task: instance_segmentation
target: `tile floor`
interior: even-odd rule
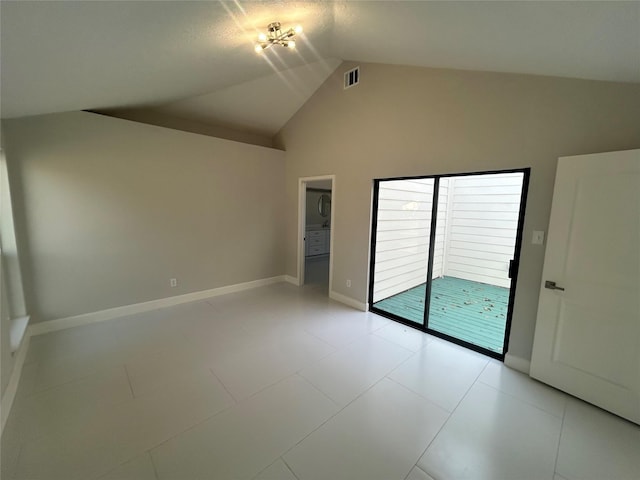
[[[16,401],[2,439],[2,479],[190,480],[195,479],[330,480],[527,479],[537,480],[606,479],[632,480],[640,478],[640,428],[510,370],[498,362],[375,315],[356,311],[327,299],[323,287],[279,284],[32,338]]]
[[[320,284],[328,286],[329,282],[329,271],[330,255],[320,255],[322,256],[305,257],[305,285]]]

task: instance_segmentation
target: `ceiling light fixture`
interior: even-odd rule
[[[302,27],[299,25],[294,28],[290,28],[285,31],[281,30],[281,22],[273,22],[268,25],[267,30],[267,34],[261,33],[258,37],[258,42],[255,46],[255,52],[260,53],[273,45],[280,45],[287,48],[295,48],[296,43],[294,39],[295,35],[302,32]]]

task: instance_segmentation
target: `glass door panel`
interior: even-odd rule
[[[429,304],[428,329],[499,354],[503,354],[510,296],[511,277],[510,266],[514,258],[521,204],[521,198],[524,173],[508,173],[455,176],[440,178],[432,282],[429,289]]]
[[[376,229],[374,233],[374,253],[372,269],[374,276],[372,287],[372,308],[403,320],[423,326],[424,322],[426,286],[430,245],[430,230],[435,180],[432,178],[421,179],[381,180],[377,185]]]

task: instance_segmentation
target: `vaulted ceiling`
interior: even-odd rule
[[[547,75],[640,83],[640,2],[596,1],[470,1],[259,1],[80,1],[32,2],[3,0],[0,4],[1,117],[6,118],[75,110],[149,109],[162,114],[269,135],[277,132],[343,60]],[[271,21],[281,21],[284,27],[300,24],[305,28],[295,50],[271,49],[259,55],[252,49],[257,36]]]

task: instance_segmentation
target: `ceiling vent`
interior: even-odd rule
[[[344,89],[346,89],[356,85],[359,83],[359,67],[356,67],[344,73]]]

